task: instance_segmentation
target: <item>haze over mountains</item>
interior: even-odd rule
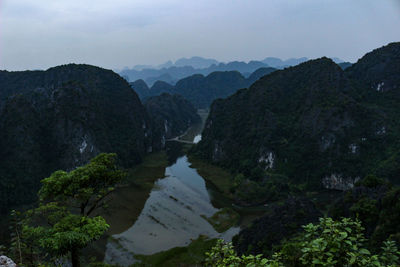
[[[271,67],[279,69],[299,64],[308,60],[306,57],[298,58],[292,58],[285,60],[274,57],[268,57],[263,60],[255,60],[247,62],[239,61],[234,61],[226,63],[219,62],[214,59],[208,59],[200,57],[179,58],[174,64],[171,60],[158,66],[142,65],[135,65],[132,69],[126,68],[118,73],[125,78],[132,82],[142,78],[150,87],[158,80],[167,82],[174,85],[179,79],[195,74],[200,74],[207,75],[212,72],[219,71],[238,71],[246,77],[259,68],[264,67]],[[342,63],[343,61],[337,57],[332,59],[337,63]]]

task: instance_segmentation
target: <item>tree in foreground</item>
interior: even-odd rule
[[[303,226],[304,232],[294,239],[286,243],[281,250],[273,255],[272,259],[268,259],[264,258],[260,255],[238,256],[234,250],[231,243],[226,244],[220,240],[212,250],[206,253],[206,266],[230,266],[234,267],[238,266],[266,266],[270,267],[287,266],[367,266],[375,267],[390,266],[399,266],[399,251],[394,241],[384,241],[381,253],[373,255],[366,247],[367,240],[364,238],[363,229],[359,220],[354,221],[345,217],[340,221],[335,221],[330,218],[321,218],[318,225],[310,224]]]
[[[19,242],[20,253],[22,249],[28,254],[27,258],[29,262],[24,264],[36,265],[44,259],[51,257],[55,259],[70,254],[73,267],[80,266],[80,250],[88,246],[91,242],[100,238],[109,226],[102,216],[92,216],[100,209],[106,207],[109,196],[114,189],[116,184],[122,180],[125,175],[116,165],[116,154],[106,154],[102,153],[95,157],[87,164],[69,172],[61,171],[56,171],[49,177],[42,180],[42,187],[39,192],[40,206],[25,213],[25,218],[20,228],[21,242]]]

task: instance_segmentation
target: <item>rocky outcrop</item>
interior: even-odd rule
[[[324,188],[329,189],[341,190],[342,191],[348,190],[354,187],[355,183],[361,179],[358,177],[354,178],[348,177],[344,177],[340,174],[332,174],[328,176],[326,176],[322,179],[322,183],[324,187]]]
[[[0,256],[0,267],[17,267],[17,265],[9,258],[5,256]]]

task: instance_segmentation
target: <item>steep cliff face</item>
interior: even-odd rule
[[[172,95],[165,93],[161,95],[152,97],[146,100],[145,106],[148,113],[154,122],[163,139],[168,139],[183,134],[190,126],[201,122],[201,119],[196,110],[191,103],[179,95]]]
[[[85,163],[99,152],[116,152],[119,156],[121,163],[127,166],[138,163],[146,152],[158,149],[162,146],[161,136],[157,135],[154,126],[140,100],[127,83],[119,76],[111,71],[87,65],[66,65],[39,72],[2,72],[0,81],[1,95],[0,126],[0,182],[6,187],[1,187],[1,196],[7,196],[10,205],[2,205],[3,210],[14,204],[25,203],[33,200],[40,180],[56,169],[70,169]]]
[[[385,108],[385,101],[374,103],[360,93],[368,90],[350,71],[358,68],[358,62],[349,68],[349,73],[345,72],[328,58],[321,58],[265,76],[256,82],[248,89],[239,90],[236,94],[224,100],[218,100],[214,102],[202,136],[202,141],[198,144],[197,152],[212,161],[242,173],[249,174],[253,168],[260,167],[266,171],[287,175],[290,180],[308,184],[310,186],[344,190],[352,187],[358,179],[373,171],[387,156],[385,144],[395,148],[398,125],[392,118],[392,110]],[[394,57],[387,56],[393,60],[397,59],[397,53]],[[389,75],[392,82],[396,79]],[[398,64],[390,63],[390,67]],[[367,65],[363,60],[358,61]],[[397,84],[390,87],[395,88]]]

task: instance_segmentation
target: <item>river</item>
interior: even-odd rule
[[[141,213],[133,225],[123,232],[114,234],[107,240],[104,262],[111,264],[118,264],[122,266],[128,266],[136,261],[133,255],[138,254],[149,255],[175,247],[180,246],[186,246],[200,235],[204,235],[210,238],[222,238],[228,241],[239,232],[240,227],[233,227],[222,233],[218,233],[207,220],[201,216],[212,217],[219,209],[212,205],[212,194],[206,186],[205,180],[198,173],[195,169],[190,167],[190,163],[186,155],[183,155],[165,169],[164,177],[162,177],[155,182],[153,187]],[[202,138],[199,135],[194,138],[193,142],[197,142]]]

